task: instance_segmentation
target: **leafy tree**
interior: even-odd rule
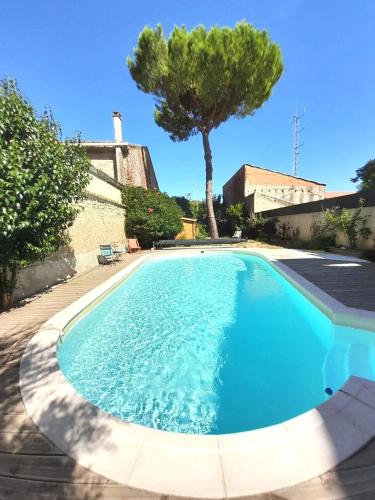
[[[188,218],[194,218],[191,205],[193,203],[189,196],[175,196],[173,197],[177,204],[181,209],[183,213],[184,216]]]
[[[43,258],[68,241],[67,229],[72,224],[79,209],[77,204],[83,197],[82,191],[89,181],[88,171],[90,163],[78,137],[62,141],[60,128],[47,111],[42,117],[38,118],[33,108],[21,94],[14,81],[5,80],[0,83],[0,309],[11,305],[20,267]]]
[[[212,198],[213,208],[216,215],[216,222],[221,235],[229,235],[231,230],[227,221],[226,216],[226,208],[223,203],[221,195],[216,195],[214,194]],[[191,208],[194,218],[196,218],[201,226],[209,230],[209,219],[208,214],[207,205],[204,200],[191,200]]]
[[[128,235],[136,237],[140,242],[142,246],[150,247],[153,241],[161,239],[173,239],[182,229],[182,224],[181,219],[183,212],[177,204],[174,198],[169,197],[166,193],[162,193],[156,190],[146,190],[141,187],[126,186],[123,191],[123,202],[126,208],[126,230]]]
[[[245,203],[239,203],[233,204],[227,207],[225,214],[226,219],[230,229],[233,233],[237,230],[243,231],[244,227],[244,223],[246,216]]]
[[[359,188],[361,191],[366,190],[375,190],[375,158],[367,162],[364,166],[356,170],[356,176],[350,180],[355,183],[359,181],[361,182]]]
[[[257,30],[245,22],[240,22],[233,29],[226,27],[213,27],[208,31],[200,25],[189,32],[185,27],[175,27],[167,40],[164,36],[162,28],[159,24],[154,30],[146,26],[139,37],[137,46],[134,50],[134,59],[128,58],[128,66],[132,77],[142,91],[153,94],[157,100],[154,114],[156,123],[167,131],[173,141],[182,141],[201,132],[203,144],[206,169],[206,194],[207,214],[211,237],[215,239],[218,235],[212,196],[212,156],[209,141],[209,133],[231,117],[242,118],[255,112],[270,96],[274,85],[280,77],[283,69],[279,47],[272,42],[264,30]]]
[[[325,222],[327,226],[343,232],[346,236],[350,248],[356,248],[359,237],[367,239],[371,235],[371,230],[366,225],[368,217],[362,215],[362,209],[364,205],[363,199],[359,199],[358,207],[352,211],[346,208],[335,207],[335,208],[327,210],[323,213]]]
[[[185,198],[184,196],[178,197],[174,197],[177,203],[183,211],[184,216],[197,219],[196,236],[198,238],[208,238],[208,223],[207,206],[204,200],[192,200],[188,194]],[[217,223],[221,234],[230,234],[231,228],[227,221],[226,212],[226,208],[223,203],[221,195],[213,195],[213,205]]]

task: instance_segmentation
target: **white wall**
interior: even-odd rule
[[[323,217],[322,212],[314,212],[312,213],[308,213],[278,216],[277,215],[278,222],[278,226],[281,224],[287,224],[292,227],[291,231],[298,229],[299,230],[297,239],[303,241],[307,241],[311,239],[311,227],[312,223],[319,222]],[[371,207],[364,207],[362,210],[362,214],[368,217],[366,225],[373,232],[368,239],[359,239],[358,248],[363,249],[375,249],[375,206]],[[348,241],[343,233],[338,233],[336,239],[336,244],[339,245],[348,246]],[[351,209],[350,212],[352,212],[356,209]]]

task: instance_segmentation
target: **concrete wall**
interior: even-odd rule
[[[33,264],[21,270],[15,296],[16,300],[29,296],[75,274],[84,272],[98,265],[97,258],[99,251],[99,245],[114,242],[118,242],[124,245],[126,241],[124,225],[125,221],[125,210],[121,203],[121,186],[111,178],[107,178],[105,174],[91,169],[89,186],[87,187],[85,200],[80,205],[80,211],[73,225],[69,230],[70,243],[42,261]]]
[[[251,213],[255,213],[262,212],[268,210],[279,208],[282,206],[288,206],[292,204],[287,201],[276,199],[273,197],[266,194],[256,191],[245,198],[245,203],[247,210]]]
[[[246,197],[255,192],[258,194],[273,198],[274,204],[280,207],[290,204],[298,204],[324,199],[324,189],[320,186],[313,187],[307,186],[297,186],[279,185],[275,186],[269,185],[262,185],[256,186],[245,185],[245,195]]]
[[[322,220],[323,216],[321,211],[319,212],[314,212],[295,214],[281,215],[277,215],[278,220],[277,224],[278,228],[282,223],[291,226],[290,233],[298,229],[297,235],[298,233],[297,239],[303,241],[307,241],[311,239],[311,226],[316,223]],[[367,240],[363,238],[359,240],[358,248],[363,249],[375,249],[375,206],[363,208],[362,213],[363,215],[368,217],[367,226],[373,232]],[[336,245],[348,246],[348,241],[343,233],[338,233],[336,237]],[[266,212],[262,215],[267,216]],[[354,208],[349,210],[353,212]]]
[[[15,296],[16,300],[29,296],[46,288],[62,280],[90,269],[98,265],[97,258],[99,251],[99,245],[117,242],[123,246],[126,241],[125,228],[125,211],[122,204],[121,193],[125,181],[129,185],[158,189],[158,185],[151,158],[147,147],[129,144],[121,142],[87,142],[83,144],[91,161],[90,182],[85,191],[86,199],[81,205],[81,210],[69,232],[70,242],[68,246],[61,249],[40,262],[35,263],[21,270]],[[122,150],[120,156],[116,157],[116,148]],[[121,158],[120,165],[117,158]]]
[[[116,185],[116,183],[110,183],[109,178],[107,181],[103,180],[100,176],[100,172],[95,173],[92,169],[92,173],[90,173],[90,182],[86,189],[87,192],[96,195],[100,196],[107,199],[121,204],[122,201],[121,196],[121,187]]]
[[[117,179],[116,165],[115,160],[115,149],[108,149],[110,148],[103,149],[99,149],[91,148],[90,150],[86,150],[91,161],[91,163],[95,168],[99,169],[112,178]]]

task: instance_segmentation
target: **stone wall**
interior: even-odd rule
[[[76,272],[80,273],[98,265],[97,258],[100,245],[115,242],[119,242],[123,247],[126,239],[124,227],[124,209],[122,205],[113,203],[96,197],[90,197],[83,202],[82,208],[69,232],[71,240],[70,245],[74,252],[76,260]]]
[[[70,243],[42,261],[33,264],[21,270],[15,296],[16,300],[24,298],[42,290],[62,280],[90,269],[98,265],[97,258],[99,251],[99,245],[117,242],[124,245],[126,241],[124,225],[125,221],[125,211],[121,201],[121,186],[102,172],[96,172],[92,168],[90,173],[91,181],[86,191],[85,200],[80,204],[81,209],[73,225],[69,230]]]

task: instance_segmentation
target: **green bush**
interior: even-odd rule
[[[238,230],[244,231],[244,224],[246,216],[245,207],[244,202],[241,203],[233,204],[228,207],[225,212],[225,219],[230,230],[233,233]]]
[[[184,216],[197,219],[196,239],[203,239],[209,237],[209,232],[206,202],[203,200],[192,200],[188,194],[187,196],[173,197],[183,212]],[[230,226],[226,217],[226,209],[222,201],[221,195],[213,195],[213,203],[219,235],[222,236],[232,234]]]
[[[46,112],[39,118],[32,106],[22,95],[14,81],[4,79],[0,84],[0,309],[8,307],[12,304],[18,273],[21,267],[43,258],[68,242],[67,228],[72,225],[79,210],[79,203],[84,197],[83,189],[88,185],[90,162],[78,136],[71,139],[61,140],[61,130],[50,113]]]
[[[195,215],[193,211],[194,203],[200,203],[198,202],[194,202],[194,201],[190,199],[190,195],[185,196],[174,196],[173,198],[181,209],[183,213],[183,216],[189,218],[195,218]]]
[[[352,212],[346,208],[337,207],[327,210],[323,213],[324,219],[326,224],[336,230],[341,231],[345,234],[350,248],[357,248],[358,241],[360,237],[368,239],[372,231],[366,226],[368,220],[368,216],[363,216],[362,211],[364,204],[364,200],[360,198],[357,208]]]
[[[335,239],[336,233],[334,228],[323,219],[312,223],[310,228],[311,238],[309,242],[310,248],[314,250],[324,249],[331,246],[335,246]]]
[[[276,232],[276,219],[272,218],[265,218],[260,214],[251,213],[245,218],[242,230],[243,228],[243,236],[250,239],[254,239],[273,236]]]
[[[208,230],[206,226],[199,223],[196,224],[196,229],[195,233],[196,239],[204,239],[209,238],[209,235]]]
[[[162,193],[156,190],[147,190],[141,187],[126,186],[123,191],[122,197],[126,210],[126,230],[128,237],[136,237],[144,248],[152,246],[152,242],[162,239],[173,239],[183,228],[181,220],[183,213],[173,198],[169,197],[166,193]]]

